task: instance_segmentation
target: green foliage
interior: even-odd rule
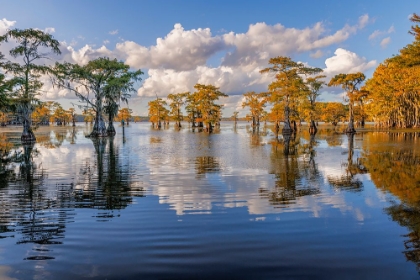
[[[21,64],[14,62],[9,62],[2,63],[2,67],[6,72],[14,75],[13,82],[13,89],[10,95],[14,110],[23,121],[23,131],[21,139],[24,142],[33,142],[36,140],[31,128],[31,114],[39,100],[37,96],[42,94],[41,89],[43,84],[40,80],[41,75],[52,74],[53,70],[48,66],[35,63],[48,57],[49,52],[60,55],[59,42],[52,37],[52,35],[45,33],[41,30],[29,29],[22,30],[18,29],[8,30],[3,36],[0,36],[0,43],[12,40],[18,44],[10,50],[10,55],[15,58],[21,57],[23,62]]]
[[[118,113],[118,107],[117,105],[120,100],[125,101],[129,98],[131,92],[135,91],[134,83],[141,80],[140,75],[144,74],[141,70],[133,71],[128,70],[130,67],[122,62],[104,57],[93,60],[82,66],[75,64],[66,63],[62,64],[56,63],[55,68],[56,77],[53,82],[60,87],[69,90],[75,94],[84,104],[79,106],[85,109],[91,108],[95,113],[95,124],[91,136],[95,137],[100,136],[106,136],[107,134],[102,115],[105,111],[111,119]]]

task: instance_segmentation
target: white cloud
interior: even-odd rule
[[[334,52],[334,56],[326,59],[325,62],[326,67],[324,71],[327,76],[332,76],[341,73],[345,74],[359,72],[364,72],[369,69],[375,67],[377,63],[376,60],[367,61],[367,59],[359,56],[355,53],[341,48],[339,48]]]
[[[105,45],[109,44],[111,42],[108,40],[104,40],[103,43]]]
[[[55,33],[55,28],[53,27],[47,27],[44,31],[45,33],[49,33],[50,34]]]
[[[363,29],[369,22],[369,18],[368,14],[366,14],[359,17],[358,27],[361,29]]]
[[[176,71],[172,69],[151,69],[147,72],[149,77],[145,79],[143,85],[138,91],[138,96],[165,96],[171,93],[176,93],[188,91],[194,91],[194,86],[196,83],[205,84],[212,84],[220,88],[221,91],[231,95],[242,94],[246,91],[262,91],[266,89],[267,85],[272,78],[267,75],[261,75],[258,67],[252,71],[248,71],[242,68],[236,68],[224,66],[220,66],[216,68],[212,68],[205,66],[200,66],[195,69],[187,71]]]
[[[380,43],[380,44],[382,48],[386,48],[387,45],[391,42],[391,38],[389,37],[385,37],[387,38],[382,39]]]
[[[110,35],[114,35],[118,34],[119,30],[117,29],[115,30],[113,30],[109,32]]]
[[[381,37],[387,34],[390,34],[395,32],[395,29],[393,25],[386,31],[375,30],[369,37],[369,40],[377,39],[375,38]]]
[[[325,30],[322,23],[318,23],[311,27],[303,29],[287,28],[280,24],[272,25],[268,25],[264,23],[259,23],[255,24],[251,24],[247,32],[237,34],[231,32],[223,36],[226,43],[233,48],[233,51],[229,52],[224,59],[223,64],[227,66],[252,66],[255,64],[261,65],[263,63],[265,64],[270,57],[281,55],[286,56],[295,53],[313,50],[328,46],[332,44],[341,42],[347,38],[349,34],[346,27],[338,31],[333,35],[324,36]]]
[[[127,41],[117,44],[116,49],[125,58],[127,63],[138,68],[160,68],[180,70],[182,71],[195,69],[198,65],[205,65],[207,59],[219,51],[225,48],[222,38],[218,36],[213,37],[209,28],[201,29],[184,30],[181,24],[175,24],[174,29],[164,38],[158,38],[155,45],[148,48],[137,44],[135,42]]]
[[[6,33],[6,31],[15,25],[16,21],[10,21],[5,18],[1,19],[0,20],[0,35],[2,35]]]
[[[359,29],[365,27],[369,20],[369,16],[367,14],[360,17],[358,24],[353,26],[347,25],[332,34],[328,34],[326,29],[323,23],[319,22],[312,26],[303,29],[287,28],[281,24],[269,25],[262,23],[251,24],[246,33],[237,33],[231,32],[223,35],[225,43],[233,49],[228,53],[224,59],[223,64],[227,66],[249,66],[254,67],[255,63],[259,65],[265,64],[270,57],[274,57],[280,55],[285,56],[289,56],[293,54],[316,50],[315,55],[321,54],[319,49],[340,43],[346,40]]]
[[[110,50],[103,46],[97,49],[93,49],[90,45],[86,45],[78,50],[76,50],[71,46],[66,46],[64,43],[61,48],[62,53],[60,61],[64,61],[72,63],[77,63],[83,65],[87,63],[91,60],[101,57],[105,57],[116,58],[117,56]]]
[[[372,40],[376,38],[382,34],[384,33],[378,30],[376,30],[367,38],[370,40]]]

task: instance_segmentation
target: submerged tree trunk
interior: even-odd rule
[[[284,147],[283,151],[284,155],[288,156],[290,152],[290,146],[291,134],[285,134],[283,138],[284,143]]]
[[[317,132],[317,128],[315,123],[313,119],[312,121],[311,119],[310,124],[309,132],[311,135],[315,135]]]
[[[213,129],[213,127],[211,123],[207,123],[206,126],[206,132],[211,133],[212,133]]]
[[[286,105],[284,109],[285,120],[284,121],[284,126],[282,130],[282,134],[290,134],[294,131],[293,130],[290,125],[290,121],[289,116],[290,111],[288,99]]]
[[[116,131],[113,124],[113,117],[110,113],[109,116],[109,121],[107,129],[107,132],[109,136],[114,136],[116,133]]]
[[[280,129],[279,122],[280,121],[276,121],[275,126],[275,132],[276,138],[278,138],[279,132],[279,127]]]
[[[104,137],[108,136],[107,129],[104,121],[100,112],[97,112],[96,114],[95,121],[91,134],[88,136],[94,138],[100,137]]]
[[[346,133],[356,133],[356,131],[354,127],[354,116],[353,105],[350,101],[349,108],[349,121],[348,126],[346,130]]]
[[[23,131],[21,137],[21,142],[24,143],[32,143],[36,142],[36,138],[32,130],[31,125],[31,110],[26,105],[22,113],[23,127]]]
[[[113,124],[114,120],[114,115],[112,111],[109,111],[108,114],[108,123],[107,132],[109,136],[114,136],[116,133],[116,131]]]

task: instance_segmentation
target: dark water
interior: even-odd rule
[[[419,277],[420,253],[420,137],[419,132],[359,132],[352,139],[324,128],[313,140],[305,131],[277,141],[271,130],[261,130],[260,134],[252,134],[244,122],[235,129],[232,123],[223,123],[220,132],[209,135],[184,128],[177,132],[174,128],[157,131],[143,123],[117,128],[117,135],[113,138],[94,141],[84,137],[91,129],[83,125],[73,128],[40,128],[37,132],[38,143],[32,147],[19,147],[20,129],[1,128],[0,134],[3,162],[0,168],[0,279],[281,279],[414,279]]]

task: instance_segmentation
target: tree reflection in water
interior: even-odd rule
[[[331,185],[335,188],[344,189],[350,191],[361,191],[363,188],[363,183],[354,175],[360,174],[364,174],[368,172],[362,163],[360,158],[356,158],[354,161],[354,134],[350,133],[347,134],[348,142],[348,155],[346,163],[342,164],[345,168],[345,174],[340,176],[341,177],[328,176],[328,180]]]
[[[0,238],[14,237],[17,232],[18,236],[17,244],[32,243],[44,246],[50,244],[62,244],[65,236],[66,224],[73,221],[75,213],[74,209],[78,207],[91,208],[102,210],[111,210],[111,212],[101,212],[96,216],[102,221],[113,217],[112,210],[125,208],[131,202],[133,196],[144,196],[143,189],[130,180],[128,163],[121,164],[118,152],[113,139],[104,138],[94,141],[96,160],[93,166],[88,160],[82,171],[80,180],[82,184],[74,186],[73,182],[61,183],[47,180],[47,172],[40,161],[40,149],[32,144],[13,148],[6,140],[0,141],[2,157],[0,163],[0,190],[5,193],[4,198],[0,197]],[[44,148],[58,147],[56,139],[67,139],[71,143],[74,133],[65,133],[68,137],[57,137],[52,134],[53,140],[39,136],[38,141],[46,141],[36,144]],[[51,259],[48,247],[34,248],[35,255],[29,254],[27,260],[34,260]]]
[[[113,210],[118,210],[126,208],[132,202],[133,196],[144,197],[144,192],[142,187],[138,187],[130,181],[129,163],[121,163],[119,157],[118,150],[115,146],[114,137],[102,138],[92,139],[96,154],[96,160],[93,167],[88,159],[80,172],[80,176],[76,186],[74,198],[76,208],[93,208],[101,210],[112,210],[100,213],[97,217],[105,220],[114,217]]]
[[[401,226],[406,227],[409,231],[404,242],[405,249],[403,252],[408,260],[416,263],[418,271],[420,275],[420,152],[419,147],[420,133],[381,133],[379,132],[369,135],[370,149],[363,153],[363,161],[369,171],[371,179],[378,188],[391,193],[399,198],[400,202],[394,201],[392,206],[385,209],[385,212],[391,216],[392,220],[397,222]],[[391,140],[399,145],[388,146]]]
[[[200,157],[196,157],[195,162],[195,167],[197,175],[201,176],[207,173],[215,173],[220,171],[220,166],[218,161],[217,158],[210,156],[202,156]]]
[[[34,148],[34,144],[30,144],[15,148],[20,151],[15,151],[12,159],[14,164],[18,164],[17,169],[12,165],[6,167],[10,175],[4,186],[4,191],[7,191],[7,186],[12,186],[9,196],[13,199],[2,200],[1,225],[1,233],[10,232],[17,232],[21,235],[17,242],[19,244],[25,243],[48,244],[61,244],[64,237],[65,225],[69,218],[69,212],[64,209],[63,205],[68,198],[68,190],[64,192],[57,191],[57,196],[51,196],[49,192],[48,185],[44,183],[47,175],[41,164],[36,164],[34,160],[39,154],[38,150]],[[53,257],[46,256],[48,250],[44,250],[43,255],[29,257],[28,259],[49,259]]]
[[[317,181],[320,177],[315,162],[315,153],[313,148],[316,143],[313,137],[307,146],[300,143],[300,138],[296,138],[296,133],[292,134],[284,134],[282,141],[277,138],[271,144],[272,148],[271,159],[271,169],[270,173],[275,175],[275,185],[273,189],[259,188],[260,196],[269,200],[271,204],[282,207],[295,202],[297,198],[320,193],[320,189]],[[309,162],[305,161],[309,156]],[[302,156],[298,156],[301,151]]]

